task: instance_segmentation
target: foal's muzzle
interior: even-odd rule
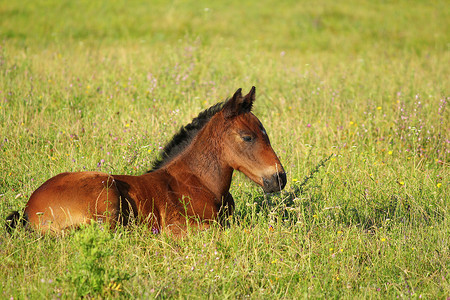
[[[267,178],[263,177],[263,188],[264,192],[269,193],[277,192],[281,191],[285,187],[287,180],[286,173],[284,172],[280,172],[273,174],[271,177]]]

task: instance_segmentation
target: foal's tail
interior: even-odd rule
[[[8,215],[6,219],[6,231],[11,234],[12,232],[17,226],[20,223],[24,226],[27,222],[26,216],[22,217],[18,211],[14,211]]]

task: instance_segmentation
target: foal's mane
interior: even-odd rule
[[[160,158],[159,158],[153,162],[152,167],[147,173],[149,173],[159,169],[183,151],[191,142],[197,134],[209,121],[213,116],[223,108],[225,102],[218,103],[203,111],[187,125],[181,127],[178,131],[160,152]]]

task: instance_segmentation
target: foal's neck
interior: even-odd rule
[[[203,185],[207,187],[216,196],[217,200],[221,201],[223,197],[228,194],[231,182],[233,170],[223,159],[222,148],[220,136],[218,136],[217,129],[207,125],[198,134],[187,148],[173,162],[166,167],[169,169],[179,167],[186,168],[187,172],[197,177]]]

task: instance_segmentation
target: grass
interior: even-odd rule
[[[154,235],[141,225],[109,232],[93,226],[58,237],[41,237],[19,229],[11,236],[0,228],[0,298],[72,298],[76,297],[169,298],[417,298],[444,299],[450,296],[449,251],[449,77],[449,17],[446,1],[344,2],[309,2],[238,1],[212,3],[199,1],[153,1],[72,2],[47,0],[0,3],[0,214],[4,219],[10,210],[23,209],[31,193],[48,178],[64,171],[99,170],[116,174],[143,174],[173,133],[202,110],[230,96],[238,88],[258,87],[255,112],[266,128],[274,148],[288,172],[288,186],[281,194],[267,195],[242,175],[236,174],[230,188],[237,206],[229,228],[207,230],[178,240],[164,234]]]

